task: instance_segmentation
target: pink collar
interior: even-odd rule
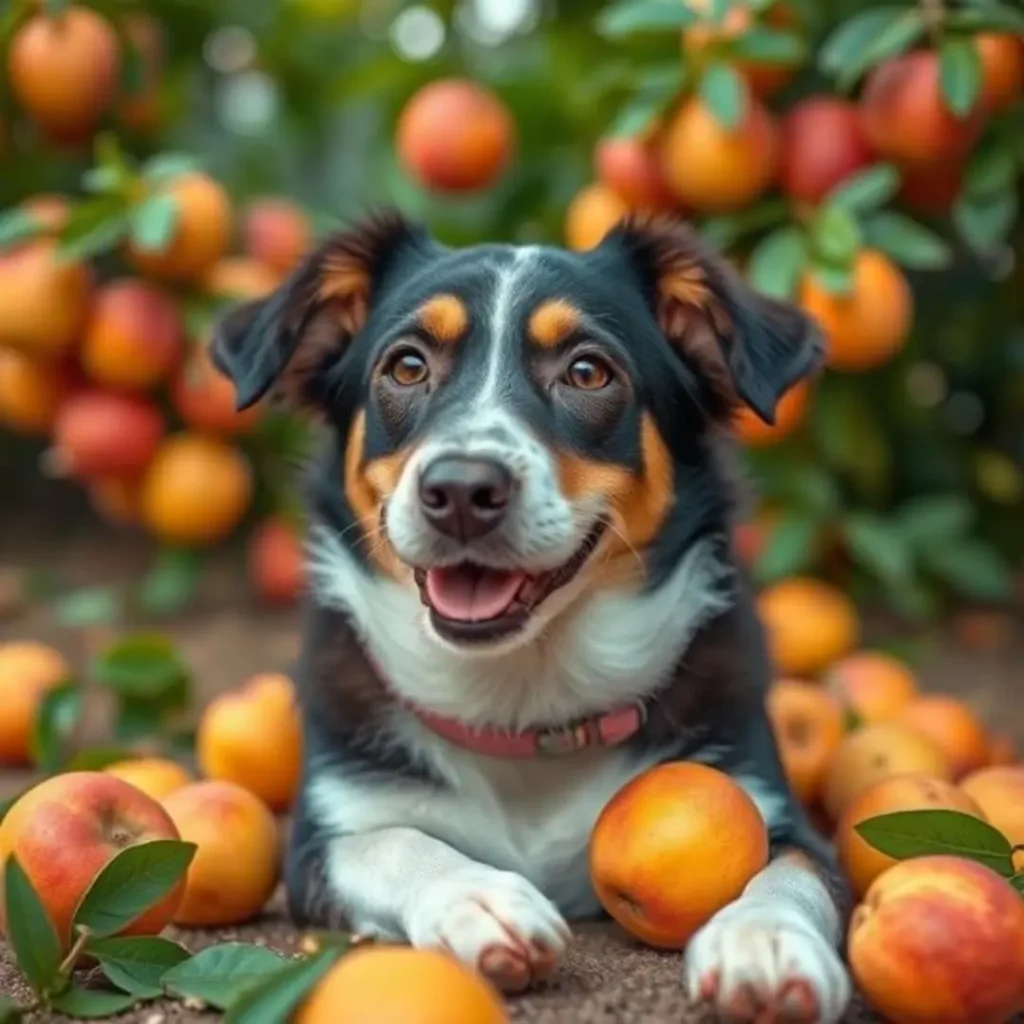
[[[441,737],[457,745],[481,754],[497,757],[518,758],[557,756],[595,747],[608,747],[624,742],[639,731],[646,717],[643,707],[638,704],[626,705],[558,727],[541,727],[514,732],[492,727],[472,727],[457,719],[438,715],[406,702],[405,706],[426,726]]]

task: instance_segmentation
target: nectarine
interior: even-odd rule
[[[193,781],[190,773],[178,763],[167,759],[152,757],[138,757],[115,762],[108,765],[103,769],[104,773],[117,777],[139,789],[155,800],[160,800]]]
[[[988,764],[989,751],[987,731],[975,712],[963,701],[947,695],[929,694],[917,697],[906,706],[900,716],[900,721],[921,732],[934,742],[942,751],[949,763],[955,780]]]
[[[0,764],[21,765],[29,763],[31,755],[31,739],[39,706],[46,693],[71,677],[70,667],[62,655],[51,647],[38,642],[25,640],[0,644]]]
[[[566,212],[564,230],[566,244],[571,250],[582,251],[596,247],[604,238],[629,212],[629,207],[619,194],[604,184],[596,183],[585,187],[574,197]]]
[[[843,705],[851,710],[862,723],[873,723],[896,719],[917,695],[918,685],[916,677],[909,667],[895,657],[880,651],[862,650],[844,657],[829,667],[824,677],[824,683]]]

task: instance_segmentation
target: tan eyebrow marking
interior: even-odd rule
[[[424,331],[437,341],[444,344],[454,343],[464,336],[469,326],[469,312],[463,301],[453,294],[438,294],[427,301],[416,312],[417,321]]]
[[[528,323],[528,333],[533,342],[543,348],[552,348],[568,338],[578,327],[581,321],[581,312],[566,299],[550,299],[542,302],[531,314]]]

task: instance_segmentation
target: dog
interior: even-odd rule
[[[771,424],[780,396],[821,364],[821,335],[798,309],[755,293],[681,219],[632,216],[583,254],[545,246],[484,245],[452,250],[397,213],[385,211],[330,235],[274,294],[233,308],[215,329],[211,358],[235,385],[239,410],[274,396],[317,414],[326,440],[310,471],[310,578],[298,686],[305,736],[304,770],[285,870],[289,907],[296,922],[447,950],[508,991],[521,990],[554,974],[571,938],[567,921],[601,914],[586,866],[589,835],[602,807],[624,783],[664,761],[697,760],[726,771],[754,800],[770,830],[770,864],[696,934],[684,952],[683,980],[722,1020],[837,1022],[851,994],[838,949],[846,903],[829,850],[788,788],[763,703],[771,672],[765,641],[729,539],[738,499],[729,456],[728,423],[742,404]]]

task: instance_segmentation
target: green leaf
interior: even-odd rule
[[[148,701],[159,701],[179,688],[181,679],[189,675],[172,641],[161,634],[140,633],[123,638],[103,651],[93,663],[92,674],[97,683],[124,695]]]
[[[854,216],[841,206],[830,205],[823,207],[811,225],[811,242],[814,252],[828,264],[841,268],[850,268],[862,244],[862,232]]]
[[[788,299],[792,297],[807,261],[808,251],[806,236],[800,226],[791,225],[777,229],[761,239],[751,253],[747,269],[747,277],[754,288],[766,295],[780,299]]]
[[[54,601],[51,607],[54,617],[59,625],[70,628],[77,628],[112,623],[120,619],[122,612],[122,595],[116,587],[103,585],[82,588],[64,595]]]
[[[979,54],[972,39],[949,36],[943,42],[940,49],[940,82],[942,95],[947,107],[956,117],[963,119],[973,110],[978,100],[982,81],[982,68]]]
[[[842,267],[819,262],[815,262],[812,273],[816,282],[829,294],[839,296],[852,294],[854,282],[852,266]]]
[[[892,165],[885,163],[880,163],[871,166],[839,183],[826,198],[826,203],[839,207],[848,213],[872,211],[883,206],[895,197],[900,187],[900,178],[898,170]]]
[[[866,47],[882,33],[904,16],[907,8],[896,6],[865,9],[837,26],[824,42],[820,50],[818,60],[819,66],[826,75],[834,76],[859,60]]]
[[[28,210],[18,207],[13,207],[0,214],[0,249],[6,249],[32,238],[39,234],[40,226],[38,219]]]
[[[968,166],[964,181],[964,193],[972,199],[981,199],[1006,192],[1014,187],[1017,170],[1013,152],[1009,147],[996,145],[983,148],[974,154]]]
[[[1005,30],[1018,33],[1024,33],[1024,12],[1009,4],[995,3],[984,3],[968,9],[951,10],[946,13],[945,24],[951,29],[961,30],[973,33],[982,30]]]
[[[172,840],[157,840],[125,848],[99,872],[77,907],[73,923],[74,927],[87,929],[93,937],[101,938],[114,934],[130,924],[162,899],[184,875],[195,853],[195,844]]]
[[[79,260],[97,256],[110,250],[127,236],[130,224],[130,213],[126,201],[119,195],[100,197],[80,204],[73,209],[66,224],[59,237],[58,253],[64,260]]]
[[[183,610],[193,600],[198,588],[203,562],[202,554],[193,550],[161,549],[155,562],[140,584],[138,598],[140,608],[148,615],[171,615]]]
[[[999,552],[979,539],[964,538],[953,544],[936,545],[921,552],[922,557],[931,571],[963,597],[980,601],[1000,601],[1008,599],[1013,591],[1013,579],[1011,570]]]
[[[722,126],[731,131],[739,127],[746,115],[749,98],[745,81],[731,65],[725,62],[713,62],[707,66],[700,80],[699,89],[700,96],[714,117]]]
[[[1018,203],[1016,192],[1011,188],[983,197],[964,195],[958,198],[953,209],[953,221],[965,241],[974,249],[982,254],[990,252],[1006,241],[1017,219]]]
[[[193,154],[177,152],[167,152],[158,154],[147,161],[142,167],[142,176],[152,182],[168,182],[188,174],[196,172],[202,169],[203,163],[199,157]]]
[[[913,567],[912,551],[908,542],[894,525],[879,516],[869,513],[850,513],[842,520],[841,529],[846,545],[855,558],[885,584],[899,586],[912,577]]]
[[[1014,874],[1011,844],[996,828],[976,817],[959,811],[930,809],[888,813],[862,821],[854,827],[864,840],[880,852],[898,860],[931,855],[954,855],[982,863],[1008,879]]]
[[[189,960],[190,954],[184,947],[167,939],[153,936],[140,937],[116,937],[89,941],[85,950],[99,961],[107,978],[113,985],[138,998],[157,998],[164,994],[162,979],[166,972]]]
[[[1020,873],[1013,876],[1010,880],[1011,885],[1024,897],[1024,873]]]
[[[149,252],[163,252],[172,242],[179,219],[180,205],[176,196],[166,192],[162,192],[150,197],[133,210],[131,216],[131,241],[138,249]]]
[[[165,715],[164,704],[148,700],[142,700],[124,696],[119,700],[118,713],[115,723],[115,737],[118,742],[129,743],[155,736],[161,732]]]
[[[288,1019],[295,1009],[344,953],[342,948],[331,948],[306,959],[289,964],[253,987],[246,990],[228,1010],[223,1024],[275,1024]]]
[[[68,682],[48,691],[40,703],[35,720],[32,739],[32,756],[35,767],[48,774],[52,774],[64,768],[66,751],[65,746],[81,715],[83,704],[81,689],[74,682]]]
[[[290,966],[292,962],[264,947],[239,943],[227,943],[207,948],[164,974],[161,982],[167,990],[180,997],[197,999],[221,1010],[227,1009],[246,991],[267,978]]]
[[[116,192],[120,187],[122,183],[120,174],[116,168],[107,166],[99,166],[88,169],[82,176],[82,183],[83,189],[94,194],[111,194]]]
[[[22,1013],[18,1006],[6,995],[0,995],[0,1024],[21,1024],[22,1018]]]
[[[121,761],[130,759],[137,755],[130,747],[122,746],[101,746],[87,748],[76,752],[71,758],[67,766],[66,771],[99,771],[112,764]]]
[[[700,16],[680,0],[625,0],[602,9],[595,22],[599,33],[609,38],[619,38],[640,32],[685,28],[699,22]]]
[[[848,61],[836,76],[838,84],[845,89],[855,84],[865,72],[881,63],[905,52],[918,42],[925,35],[925,21],[920,9],[904,9],[897,18],[877,32],[860,53],[857,59]]]
[[[121,1013],[133,1006],[137,1000],[133,995],[94,989],[73,988],[50,1000],[52,1008],[75,1019],[102,1019]]]
[[[761,585],[801,573],[813,567],[820,552],[821,530],[822,524],[817,516],[795,509],[786,512],[773,526],[768,536],[766,544],[753,569],[756,581]]]
[[[924,549],[932,545],[958,541],[971,528],[974,518],[974,508],[969,498],[954,495],[927,495],[913,499],[903,504],[897,513],[901,532],[915,548]]]
[[[5,930],[19,967],[34,990],[41,994],[57,990],[63,982],[60,968],[62,957],[60,941],[38,895],[13,853],[6,861],[4,876],[4,901],[6,921]]]
[[[940,236],[903,214],[893,211],[880,211],[872,216],[864,225],[865,242],[870,246],[885,252],[898,263],[910,269],[921,270],[932,270],[945,268],[951,264],[953,255],[951,248]]]
[[[765,64],[794,65],[800,62],[806,57],[807,50],[803,39],[795,33],[756,26],[736,38],[730,48],[730,56]]]
[[[641,92],[630,99],[618,112],[608,129],[608,135],[615,137],[632,137],[645,131],[662,112],[671,97],[667,94],[661,95],[650,92]]]

